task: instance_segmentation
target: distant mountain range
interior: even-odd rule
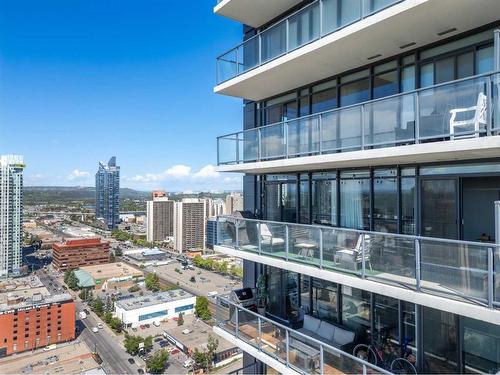
[[[33,204],[52,203],[61,203],[75,201],[83,201],[91,203],[95,201],[95,187],[65,186],[24,186],[24,203],[28,205]],[[150,192],[139,191],[128,188],[120,188],[120,195],[121,199],[143,200],[150,198]]]

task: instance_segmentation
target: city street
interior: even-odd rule
[[[138,374],[139,365],[144,369],[143,361],[135,356],[134,358],[135,364],[129,364],[128,359],[132,357],[126,352],[113,335],[107,332],[107,327],[101,329],[96,333],[92,332],[92,327],[97,327],[98,321],[91,312],[84,320],[76,319],[77,337],[85,342],[91,350],[97,352],[103,361],[102,366],[107,374]],[[38,273],[40,279],[46,287],[52,290],[63,290],[58,281],[45,270],[40,270]],[[77,313],[87,307],[79,300],[75,300],[75,304]]]

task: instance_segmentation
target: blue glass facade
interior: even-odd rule
[[[95,209],[96,217],[103,220],[108,229],[111,230],[116,229],[119,222],[119,201],[120,179],[120,167],[116,165],[116,157],[112,157],[107,164],[99,163],[99,168],[96,174],[96,205]]]
[[[178,313],[183,311],[190,310],[194,308],[194,305],[192,304],[189,305],[181,306],[175,308],[175,312]]]
[[[147,320],[159,317],[163,317],[168,315],[168,310],[163,310],[159,311],[142,315],[139,316],[138,320],[141,321]]]
[[[213,249],[213,247],[217,242],[217,232],[216,227],[217,229],[217,224],[215,219],[209,219],[207,220],[206,229],[206,244],[208,248]]]

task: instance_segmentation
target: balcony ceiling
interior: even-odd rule
[[[277,17],[287,10],[301,2],[301,0],[224,0],[215,6],[214,13],[234,20],[252,27],[259,27]]]
[[[255,100],[261,100],[364,65],[399,54],[406,51],[399,46],[416,43],[407,50],[426,45],[498,20],[500,13],[500,0],[406,0],[318,40],[270,62],[214,87],[215,93]],[[456,31],[440,36],[436,34],[456,27]],[[369,60],[366,58],[381,55],[377,58]]]
[[[391,165],[399,165],[421,163],[444,162],[492,158],[500,158],[500,136],[490,136],[488,137],[474,138],[416,144],[412,145],[328,154],[257,162],[232,165],[223,165],[218,167],[218,172],[237,172],[251,174],[262,174],[295,172],[345,168],[368,167]]]

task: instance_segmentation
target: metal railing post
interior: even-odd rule
[[[289,361],[289,331],[287,330],[285,330],[286,334],[286,366],[288,367],[290,366]]]
[[[487,87],[486,86],[487,104],[487,122],[486,126],[487,126],[486,132],[487,136],[490,136],[492,132],[493,124],[493,103],[492,84],[491,78],[489,75],[486,79]]]
[[[260,256],[261,254],[262,246],[261,227],[261,223],[259,222],[257,223],[258,233],[258,252]]]
[[[500,29],[495,29],[494,32],[494,70],[499,72],[500,68]]]
[[[262,159],[262,141],[261,130],[259,127],[257,130],[258,138],[257,143],[258,141],[257,147],[258,145],[258,153],[257,158],[258,156],[258,161],[261,161]]]
[[[494,265],[493,248],[489,246],[488,251],[488,275],[487,280],[488,284],[487,288],[488,296],[487,295],[488,301],[488,306],[489,308],[493,308],[494,293]]]
[[[496,244],[499,245],[500,245],[500,201],[496,201],[494,202],[495,208],[495,236]]]
[[[258,35],[258,65],[260,66],[262,63],[262,38],[260,32]]]
[[[363,103],[361,106],[361,145],[361,149],[364,150],[365,146],[365,106]]]
[[[415,143],[418,144],[419,142],[420,119],[420,107],[419,96],[419,92],[418,92],[414,94],[415,96],[415,109],[414,107],[415,115],[415,122],[414,133],[415,131],[414,137]]]
[[[236,76],[240,75],[239,74],[239,47],[237,47],[236,50]]]
[[[285,151],[285,158],[289,158],[289,141],[288,137],[289,131],[289,125],[288,121],[287,121],[283,123],[283,139]]]
[[[236,164],[239,164],[240,163],[240,159],[239,148],[240,147],[239,142],[239,134],[237,134],[235,140],[236,138]]]
[[[239,337],[239,311],[238,307],[234,305],[232,306],[235,306],[236,311],[235,318],[235,336],[238,337]]]
[[[421,246],[420,241],[417,237],[415,240],[415,267],[416,286],[416,290],[420,292],[421,290],[421,270],[420,266],[421,260]]]
[[[362,251],[362,277],[363,279],[366,278],[366,271],[365,252],[365,235],[363,232],[362,237],[361,249]]]
[[[239,247],[239,222],[237,219],[235,222],[235,243],[237,250]]]
[[[320,345],[320,374],[324,374],[324,350],[323,345]]]
[[[323,248],[324,250],[323,243],[323,232],[321,228],[318,228],[319,232],[319,255],[320,265],[320,269],[323,269]]]
[[[323,121],[322,119],[323,117],[321,113],[318,117],[318,132],[319,130],[318,139],[319,143],[318,148],[318,153],[321,154],[322,154],[323,150],[323,133],[322,135]]]
[[[262,318],[258,317],[258,347],[260,351],[261,349],[261,340],[262,328],[262,324],[261,319]]]
[[[288,224],[285,224],[285,258],[287,262],[289,259],[289,228]]]
[[[289,49],[289,18],[287,18],[285,24],[285,52],[288,53]]]

